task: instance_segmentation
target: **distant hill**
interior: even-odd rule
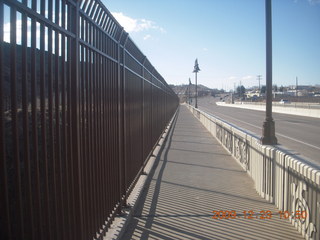
[[[184,102],[189,95],[189,85],[171,85],[173,84],[169,85],[173,90],[179,97],[181,102]],[[223,90],[213,89],[210,88],[201,84],[197,86],[198,93],[198,97],[207,96],[214,96],[217,94],[223,93],[224,92]],[[190,87],[190,97],[193,98],[195,97],[195,92],[196,92],[195,88],[196,88],[194,84],[191,84]]]

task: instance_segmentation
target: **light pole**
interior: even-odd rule
[[[298,77],[296,77],[296,97],[298,97]]]
[[[269,145],[273,145],[277,144],[277,139],[275,136],[275,124],[272,117],[272,27],[271,0],[265,0],[266,16],[266,118],[263,124],[263,131],[261,140],[262,144]]]
[[[191,86],[191,80],[189,77],[189,81],[188,94],[188,103],[190,106],[190,92],[191,88],[190,90]]]
[[[197,87],[197,74],[200,70],[198,63],[198,61],[196,58],[193,72],[195,73],[195,82],[196,86],[195,93],[195,108],[198,108],[197,99],[198,94]]]

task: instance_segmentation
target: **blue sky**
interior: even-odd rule
[[[165,0],[160,1],[152,0],[101,0],[124,27],[138,46],[169,84],[179,84],[188,83],[189,76],[194,83],[193,65],[197,57],[201,71],[198,75],[198,83],[214,88],[232,89],[241,82],[246,87],[258,85],[257,75],[263,75],[261,84],[265,82],[265,0]],[[297,76],[301,85],[311,85],[320,84],[320,0],[278,0],[272,2],[273,32],[273,82],[279,86],[284,85],[294,85]]]

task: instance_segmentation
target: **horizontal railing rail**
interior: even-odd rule
[[[176,111],[179,102],[177,96],[100,0],[50,0],[46,1],[34,0],[2,0],[0,4],[0,114],[0,239],[102,239],[116,215],[126,206],[127,197],[150,154],[166,126]]]
[[[297,229],[305,239],[320,239],[320,169],[310,165],[305,161],[289,153],[274,146],[261,145],[258,137],[224,121],[191,106],[187,105],[191,112],[236,160],[254,181],[256,190],[263,198],[276,205],[282,218],[287,218]]]

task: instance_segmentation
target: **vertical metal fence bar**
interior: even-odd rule
[[[144,81],[145,75],[145,68],[146,56],[145,56],[142,62],[142,66],[141,83],[141,118],[140,122],[141,126],[141,147],[140,149],[142,158],[141,159],[141,164],[143,164],[146,156],[145,156],[144,152],[145,138],[144,139],[145,123],[144,119],[145,113],[145,90],[144,92],[145,86],[145,79]]]
[[[106,177],[107,171],[108,154],[107,147],[107,134],[106,125],[107,121],[106,100],[106,93],[107,85],[105,71],[105,67],[107,59],[103,56],[101,56],[101,62],[100,66],[101,66],[100,72],[101,80],[101,131],[102,145],[101,143],[102,151],[102,168],[102,194],[102,209],[101,209],[103,216],[103,223],[104,227],[106,222],[108,209],[107,198],[108,181]],[[103,49],[104,47],[103,32],[101,32],[101,48]],[[105,229],[102,230],[105,231]]]
[[[0,192],[0,211],[1,211],[0,222],[1,226],[3,226],[3,231],[0,232],[0,238],[11,240],[12,239],[11,230],[11,217],[9,211],[9,204],[8,187],[6,155],[5,150],[6,152],[5,126],[5,122],[4,103],[5,102],[4,95],[4,62],[3,58],[4,52],[4,45],[3,47],[4,36],[3,32],[4,28],[4,6],[3,2],[0,2],[0,80],[0,124],[0,169],[1,173],[0,182],[3,188]]]
[[[28,66],[27,58],[28,60],[27,45],[28,36],[27,31],[27,20],[28,22],[27,16],[23,11],[22,13],[22,46],[22,80],[21,78],[22,84],[22,100],[23,122],[23,131],[24,147],[23,151],[24,161],[26,165],[25,182],[24,186],[26,190],[26,213],[24,217],[24,221],[29,225],[25,228],[28,233],[25,234],[31,239],[35,239],[36,237],[34,219],[35,218],[34,213],[33,205],[32,186],[32,181],[31,164],[30,153],[29,124],[29,111],[28,88]],[[27,0],[23,0],[22,4],[27,5]]]
[[[52,198],[54,207],[54,228],[53,226],[54,234],[54,238],[60,239],[62,238],[61,229],[61,225],[57,224],[60,222],[61,216],[59,213],[59,209],[61,209],[61,199],[60,192],[58,189],[60,186],[59,181],[61,172],[59,171],[60,167],[61,152],[60,147],[61,146],[60,131],[61,120],[60,113],[61,113],[60,102],[61,91],[60,86],[60,71],[61,73],[60,65],[61,59],[60,54],[61,50],[60,39],[60,35],[59,31],[55,31],[55,44],[54,42],[55,48],[54,69],[55,91],[55,134],[54,132],[55,138],[54,145],[51,147],[55,153],[52,159],[53,194]],[[60,26],[60,14],[61,16],[60,7],[60,0],[55,0],[55,23]]]
[[[97,52],[93,50],[93,61],[92,65],[93,69],[93,79],[92,77],[93,85],[93,106],[92,104],[93,112],[93,140],[92,138],[94,148],[93,149],[93,155],[92,159],[94,168],[94,184],[95,188],[94,201],[95,205],[94,218],[95,223],[94,224],[96,227],[99,226],[99,206],[100,208],[99,201],[99,194],[100,196],[99,189],[99,185],[98,187],[99,181],[99,161],[98,156],[99,158],[98,137],[98,100],[97,71],[98,68],[97,63],[98,65],[97,57],[98,53]],[[94,24],[91,24],[92,30],[92,46],[96,47],[96,29]],[[90,13],[91,17],[96,6],[96,2],[94,2]],[[98,230],[97,227],[96,230]]]
[[[53,151],[47,151],[47,116],[49,120],[49,132],[48,136],[50,136],[48,140],[49,146],[53,146],[53,142],[51,140],[53,135],[52,130],[52,76],[51,63],[52,43],[52,39],[51,30],[49,26],[48,33],[48,52],[47,54],[48,62],[49,100],[49,106],[48,117],[46,110],[45,85],[45,65],[46,67],[45,58],[45,27],[42,22],[40,25],[40,61],[39,65],[40,75],[40,99],[41,127],[40,148],[41,155],[40,156],[43,163],[40,167],[41,175],[41,182],[45,184],[41,186],[44,193],[44,212],[46,213],[45,222],[45,226],[48,239],[52,239],[52,231],[51,220],[52,220],[50,208],[50,198],[49,191],[50,193],[49,182],[49,160],[47,156],[52,156]],[[45,1],[41,0],[40,14],[44,16],[45,14]],[[51,3],[49,0],[48,16],[52,18],[52,8],[50,8]]]
[[[98,180],[97,184],[98,186],[98,201],[99,199],[98,210],[97,214],[100,227],[99,225],[100,230],[103,223],[103,211],[102,213],[103,206],[102,195],[103,197],[102,168],[101,143],[101,78],[100,71],[101,67],[100,64],[101,57],[99,53],[97,53],[96,57],[97,61],[96,65],[97,81],[97,131],[97,156],[97,162],[98,172],[97,170]],[[96,46],[99,50],[100,48],[100,37],[99,30],[96,25],[95,29],[96,31],[95,37],[96,41]],[[94,18],[97,13],[98,9],[98,5],[97,4],[96,11],[93,18]]]
[[[111,168],[112,160],[110,154],[111,140],[110,142],[111,137],[110,132],[111,126],[110,122],[111,116],[110,117],[111,109],[110,111],[111,105],[111,101],[110,91],[111,93],[110,86],[111,82],[109,76],[110,73],[109,68],[109,60],[107,59],[106,58],[104,74],[105,73],[106,88],[105,91],[105,108],[106,114],[105,119],[106,117],[105,127],[106,141],[106,145],[109,151],[106,153],[108,154],[106,158],[106,167],[107,180],[109,183],[112,182],[112,166]],[[112,197],[113,196],[109,195],[107,197],[106,204],[108,208],[109,209],[112,204]],[[108,184],[107,188],[110,192],[113,187],[113,186],[109,185]]]
[[[101,122],[101,131],[100,129],[101,135],[101,164],[102,164],[101,168],[102,190],[102,207],[101,211],[103,215],[103,219],[102,222],[105,226],[104,222],[107,218],[107,214],[108,209],[106,208],[107,204],[106,192],[108,187],[105,175],[106,173],[106,163],[108,159],[107,156],[107,148],[104,146],[107,146],[106,137],[106,133],[105,129],[106,123],[106,114],[105,107],[106,103],[105,98],[106,86],[105,71],[105,67],[104,69],[106,58],[103,56],[99,56],[101,57],[100,61],[100,72],[101,90],[100,94],[101,108],[101,116],[100,114]],[[102,49],[102,51],[105,51],[104,46],[104,41],[105,39],[103,34],[104,33],[99,30],[100,34],[100,49]],[[102,12],[102,8],[101,10],[100,14]],[[105,231],[104,228],[103,231]]]
[[[14,204],[12,211],[16,213],[15,220],[18,224],[14,235],[20,236],[24,236],[24,230],[23,211],[21,179],[20,161],[19,152],[18,128],[17,101],[17,74],[17,70],[16,41],[17,33],[16,20],[17,22],[16,13],[16,8],[12,6],[10,9],[10,42],[11,46],[10,51],[10,61],[11,69],[10,67],[11,87],[11,102],[12,134],[12,153],[14,161],[14,170],[15,182],[14,186],[15,191],[14,195],[17,200],[16,204]],[[13,210],[17,208],[17,211]]]
[[[83,203],[84,209],[83,213],[84,215],[84,219],[88,219],[88,210],[87,205],[88,207],[89,202],[87,198],[88,197],[87,172],[87,162],[86,141],[86,129],[87,125],[86,121],[85,94],[85,80],[86,82],[85,75],[85,51],[84,46],[80,46],[80,69],[81,73],[80,73],[81,95],[81,126],[80,124],[81,135],[80,140],[81,138],[81,154],[80,156],[82,160],[83,164],[82,174],[83,178]],[[84,20],[81,16],[80,20],[81,22],[81,31],[80,29],[81,34],[80,38],[83,39],[84,31]],[[84,221],[84,233],[89,233],[88,226],[88,221]],[[86,238],[90,237],[86,234]]]
[[[123,194],[124,183],[123,178],[123,170],[122,172],[123,166],[123,100],[122,95],[123,89],[122,91],[123,82],[122,75],[123,71],[123,67],[121,66],[122,62],[121,57],[121,53],[123,56],[123,49],[121,46],[121,40],[124,33],[124,31],[122,27],[121,34],[117,43],[117,48],[118,52],[117,56],[118,60],[117,67],[118,76],[117,79],[117,89],[118,87],[117,96],[117,103],[118,101],[117,109],[118,113],[117,115],[118,119],[117,124],[118,124],[117,129],[118,138],[117,145],[118,143],[118,148],[117,150],[119,154],[118,157],[118,166],[119,170],[118,172],[119,190],[118,188],[119,193],[118,197],[120,201],[120,207],[118,207],[118,213],[121,213],[121,201]]]
[[[75,37],[72,42],[71,52],[72,72],[71,76],[72,100],[72,123],[73,121],[72,130],[72,136],[73,140],[72,149],[72,154],[74,167],[75,201],[74,203],[76,211],[76,224],[74,230],[74,238],[79,239],[84,239],[83,230],[83,218],[82,193],[81,165],[81,159],[79,155],[79,115],[79,94],[78,90],[79,68],[79,6],[80,2],[76,2],[76,6],[73,12],[72,21],[73,19],[73,32],[75,33]]]
[[[100,72],[99,74],[100,68],[100,55],[97,51],[95,54],[96,63],[95,61],[95,70],[96,78],[95,76],[96,82],[96,88],[95,92],[96,100],[95,104],[96,108],[95,107],[96,125],[95,123],[96,131],[96,138],[95,136],[96,142],[96,173],[97,179],[96,177],[97,193],[97,210],[96,214],[97,224],[100,228],[102,221],[103,223],[102,216],[102,202],[101,195],[102,197],[101,186],[101,158],[100,137]],[[98,46],[99,37],[97,28],[95,25],[94,29],[95,35],[94,33],[95,45],[97,48]],[[95,12],[97,8],[97,6],[96,5],[95,8]]]
[[[99,199],[98,208],[98,220],[101,226],[103,222],[103,213],[102,211],[103,207],[102,196],[103,192],[102,175],[102,160],[101,153],[102,149],[101,140],[101,91],[101,83],[100,68],[101,70],[100,62],[101,58],[99,53],[97,53],[96,56],[97,62],[96,62],[97,84],[97,94],[96,92],[97,100],[97,104],[96,102],[97,110],[96,108],[97,116],[97,125],[96,123],[97,129],[97,166],[98,170],[97,173],[98,177],[97,186],[99,187],[98,192],[98,201]],[[99,42],[100,40],[99,31],[96,26],[95,28],[96,32],[95,36],[97,49],[98,48],[99,50]]]
[[[43,215],[41,199],[40,184],[40,171],[39,160],[38,137],[38,124],[37,115],[38,117],[37,108],[37,88],[36,84],[37,80],[36,73],[37,69],[36,64],[36,21],[33,17],[31,20],[31,65],[30,63],[31,69],[31,100],[32,122],[32,146],[33,150],[32,153],[33,165],[35,170],[35,174],[33,178],[35,189],[35,204],[34,208],[36,212],[37,210],[36,224],[38,227],[37,235],[40,236],[39,239],[44,239],[44,231],[42,226],[43,220]],[[32,2],[32,10],[36,11],[37,2],[34,0]]]
[[[109,164],[110,168],[109,172],[110,176],[110,181],[113,182],[116,177],[117,172],[116,170],[116,166],[114,152],[114,138],[113,134],[114,126],[114,107],[112,103],[114,103],[114,84],[115,78],[113,70],[113,62],[109,61],[108,60],[107,70],[107,74],[109,81],[107,94],[108,92],[108,109],[109,113],[108,120],[108,133],[110,133],[108,139],[108,145],[111,151],[109,153]],[[109,207],[110,207],[115,204],[113,196],[109,196]],[[117,185],[113,184],[109,187],[111,193],[112,192],[116,192],[117,190],[116,186]]]
[[[127,89],[126,72],[126,45],[129,38],[127,36],[125,41],[123,45],[123,87],[122,85],[123,91],[122,89],[123,97],[123,159],[124,185],[124,204],[122,205],[126,206],[127,204],[127,200],[128,196],[126,191],[128,187],[127,181],[128,177],[127,164],[128,166],[128,147],[127,142],[128,132],[127,121],[128,116],[127,112],[128,108],[127,104],[127,100],[126,87]]]
[[[59,168],[60,174],[60,195],[61,207],[60,212],[61,210],[61,223],[62,239],[68,239],[67,229],[68,223],[69,225],[68,219],[68,215],[66,210],[67,208],[67,202],[66,198],[67,194],[65,194],[67,182],[66,174],[67,170],[66,165],[66,145],[67,141],[66,136],[67,136],[66,131],[66,56],[66,36],[62,32],[61,41],[61,99],[61,149],[60,170]],[[64,30],[66,27],[66,0],[62,0],[61,5],[61,18],[62,20],[61,25]]]
[[[101,211],[102,211],[104,217],[103,222],[106,220],[106,215],[107,211],[108,211],[106,207],[107,205],[106,190],[108,186],[107,187],[106,171],[107,154],[107,150],[105,146],[107,146],[106,138],[107,136],[105,128],[106,124],[106,114],[105,107],[106,103],[105,98],[106,87],[105,70],[105,61],[106,61],[105,57],[101,56],[100,70],[101,82],[101,135],[102,141],[101,145],[102,149],[102,167],[101,165],[102,173],[102,204],[103,202],[102,207]],[[102,39],[102,34],[101,36],[101,41]]]
[[[116,162],[118,159],[116,153],[117,149],[115,144],[116,140],[115,135],[116,135],[116,131],[115,131],[117,124],[117,109],[116,102],[117,104],[116,93],[117,88],[116,85],[117,80],[116,71],[116,64],[115,62],[111,62],[111,87],[110,85],[111,93],[111,103],[115,103],[110,105],[111,116],[110,121],[110,131],[111,135],[110,142],[111,150],[110,157],[110,161],[112,161],[112,171],[111,175],[112,179],[112,182],[115,182],[112,187],[112,192],[116,195],[118,188],[115,179],[117,179],[117,162]],[[113,194],[112,198],[111,205],[115,206],[116,202]],[[113,52],[114,51],[114,47],[112,45],[111,52]]]
[[[93,96],[92,109],[93,122],[92,126],[93,130],[92,140],[93,144],[93,154],[92,156],[94,177],[93,181],[94,191],[94,222],[94,226],[97,226],[99,223],[99,219],[97,218],[97,214],[99,206],[99,200],[97,196],[99,194],[97,182],[98,176],[97,171],[98,173],[97,158],[97,84],[96,86],[97,80],[97,68],[96,63],[97,65],[96,57],[97,53],[94,51],[92,51],[92,76],[93,76],[91,80],[92,82],[92,88],[93,88],[92,92]],[[95,44],[95,29],[93,24],[91,24],[91,28],[92,32],[91,36],[91,40],[93,47]],[[93,8],[94,8],[94,3],[91,10],[91,13]]]
[[[88,50],[88,80],[87,78],[88,84],[88,99],[89,97],[88,104],[88,116],[89,114],[88,121],[88,128],[89,148],[89,154],[88,154],[92,159],[93,151],[92,130],[92,104],[93,106],[92,98],[93,94],[92,85],[92,54],[91,50]],[[89,170],[90,174],[89,178],[90,190],[90,220],[90,231],[92,232],[94,228],[95,225],[94,220],[94,190],[93,183],[94,185],[93,178],[94,174],[93,169],[93,162],[89,160]],[[91,34],[91,30],[89,22],[87,26],[88,32],[88,34]]]
[[[87,71],[87,79],[86,83],[87,87],[87,112],[88,126],[86,136],[87,134],[88,142],[88,160],[92,154],[92,143],[91,139],[92,126],[91,128],[92,120],[91,115],[92,111],[91,106],[92,106],[91,97],[92,96],[91,91],[91,71],[91,51],[88,49],[86,49],[86,53],[87,59],[86,57]],[[92,177],[92,161],[88,161],[88,183],[90,187],[88,193],[89,191],[89,203],[90,201],[89,210],[89,227],[91,233],[94,227],[93,218],[93,198]],[[88,32],[89,26],[87,22],[86,30],[86,34],[88,37],[89,30]]]
[[[102,58],[101,54],[98,54],[98,106],[98,135],[99,145],[98,143],[99,149],[99,183],[100,187],[99,191],[100,197],[100,205],[99,212],[100,216],[99,223],[100,221],[100,226],[101,228],[104,220],[103,203],[104,205],[103,198],[104,189],[103,178],[103,170],[102,165],[103,167],[103,161],[102,154],[103,150],[102,131],[102,103],[103,105],[102,98],[102,87],[101,72],[102,68],[101,64]],[[101,50],[101,36],[100,31],[97,27],[97,32],[96,36],[97,42],[97,48]],[[98,9],[97,7],[97,11],[95,15],[99,14],[98,13]]]
[[[106,154],[106,148],[104,147],[107,144],[105,140],[106,138],[105,125],[106,121],[105,116],[105,98],[104,94],[106,89],[105,86],[104,70],[105,62],[105,57],[104,57],[100,55],[99,65],[100,67],[99,71],[100,79],[100,122],[100,131],[101,137],[100,135],[101,143],[101,178],[100,176],[101,182],[101,207],[100,211],[102,215],[102,220],[101,224],[102,228],[102,232],[101,235],[104,235],[105,231],[105,227],[106,213],[107,212],[106,207],[107,204],[106,197],[105,193],[108,186],[106,185],[106,181],[107,181],[105,176],[106,172],[106,167],[105,169],[107,159]],[[100,46],[99,48],[103,50],[103,45],[102,47],[103,42],[102,38],[103,36],[99,29],[100,38],[99,36]]]
[[[75,180],[75,151],[77,153],[77,147],[73,142],[77,143],[77,138],[76,140],[74,132],[78,133],[75,125],[74,114],[77,114],[76,108],[73,107],[76,106],[76,101],[75,97],[78,96],[74,93],[77,89],[73,88],[77,86],[75,82],[76,80],[74,71],[76,71],[76,61],[75,59],[76,55],[75,50],[74,38],[70,37],[68,39],[68,85],[67,89],[68,95],[68,132],[68,162],[68,174],[67,174],[69,182],[69,198],[68,196],[69,201],[68,205],[69,209],[70,225],[70,230],[69,228],[71,238],[74,238],[73,230],[77,228],[77,222],[76,207],[75,202],[79,200],[75,196],[76,189]],[[75,22],[73,5],[72,7],[70,3],[67,10],[68,20],[68,30],[74,33],[74,23]],[[76,111],[76,113],[73,112]]]
[[[73,205],[74,199],[73,175],[72,154],[72,131],[71,110],[72,106],[71,97],[72,97],[71,90],[71,74],[72,70],[71,66],[72,66],[70,59],[71,59],[71,46],[72,38],[67,36],[66,43],[66,52],[67,56],[66,69],[66,112],[66,149],[65,147],[66,155],[65,169],[66,187],[66,194],[67,216],[68,228],[68,239],[72,239],[73,237],[72,233],[75,220],[74,207],[74,203]],[[70,27],[71,23],[71,6],[67,4],[67,30],[71,31]]]

